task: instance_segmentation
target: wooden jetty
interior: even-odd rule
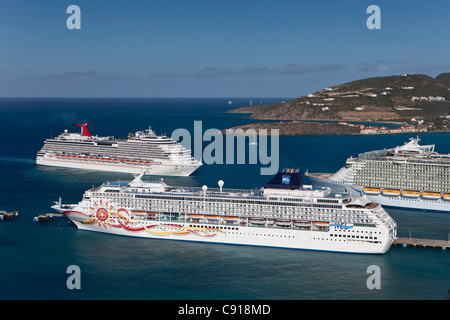
[[[398,238],[394,240],[393,245],[401,245],[404,247],[410,246],[417,247],[415,246],[424,247],[442,248],[442,250],[446,250],[447,247],[450,247],[450,241],[446,240],[425,239],[415,238],[410,238],[398,237]]]
[[[62,214],[50,213],[45,213],[47,214],[42,214],[35,217],[34,217],[33,221],[36,222],[45,222],[53,219],[53,217],[59,217],[63,216]]]
[[[0,220],[6,219],[7,220],[11,220],[18,216],[18,211],[11,212],[1,211],[0,212]]]

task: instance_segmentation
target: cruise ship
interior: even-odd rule
[[[371,201],[365,196],[355,198],[348,194],[335,194],[328,188],[318,188],[308,185],[304,185],[299,170],[285,169],[277,174],[270,182],[260,189],[225,189],[223,180],[218,181],[219,188],[170,186],[162,181],[154,182],[142,181],[142,174],[136,175],[132,182],[108,182],[85,192],[81,201],[77,204],[62,204],[60,199],[52,208],[61,213],[74,222],[79,229],[112,234],[147,238],[192,241],[226,244],[260,246],[312,250],[354,253],[382,254],[387,252],[396,236],[397,229],[396,223],[380,205]]]
[[[450,154],[445,155],[435,152],[435,145],[419,145],[420,138],[412,138],[403,145],[388,149],[367,152],[359,154],[357,158],[351,157],[347,159],[345,166],[334,174],[312,173],[305,173],[311,182],[320,186],[325,186],[341,192],[345,191],[350,192],[354,195],[365,195],[373,201],[385,206],[407,208],[434,211],[450,212]]]
[[[46,139],[42,148],[37,154],[36,163],[40,165],[107,171],[130,173],[136,174],[144,171],[148,174],[156,175],[188,176],[203,164],[191,156],[191,151],[185,148],[181,144],[169,137],[157,135],[151,128],[129,134],[127,139],[116,139],[112,136],[99,137],[91,135],[88,129],[88,123],[74,125],[81,127],[81,133],[69,133],[67,129],[61,134],[55,138]]]

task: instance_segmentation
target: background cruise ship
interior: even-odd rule
[[[352,198],[349,194],[332,194],[329,188],[315,188],[303,184],[299,170],[288,169],[278,173],[264,188],[254,190],[244,189],[223,189],[223,181],[219,181],[219,188],[195,187],[171,187],[162,182],[143,182],[140,174],[131,182],[104,183],[102,186],[86,191],[81,202],[74,205],[62,205],[60,200],[53,208],[62,213],[75,223],[79,229],[122,235],[159,239],[180,240],[315,250],[360,253],[374,253],[381,254],[387,252],[396,236],[396,223],[379,204],[371,202],[367,197]]]
[[[100,137],[91,135],[87,128],[88,123],[76,126],[81,127],[81,133],[70,133],[66,130],[56,138],[46,139],[42,148],[37,154],[36,163],[42,165],[118,172],[133,173],[139,173],[144,171],[151,175],[163,175],[188,176],[203,164],[191,157],[191,152],[176,141],[166,136],[157,136],[153,130],[149,129],[128,135],[128,140],[116,139],[112,136]]]
[[[327,186],[339,191],[348,191],[355,195],[365,194],[372,200],[386,206],[450,212],[450,155],[439,154],[434,151],[435,145],[419,145],[419,139],[411,138],[409,142],[394,148],[368,152],[361,154],[356,158],[351,157],[347,159],[346,165],[334,174],[305,173],[312,183],[322,186]]]

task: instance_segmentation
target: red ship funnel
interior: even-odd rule
[[[87,127],[89,124],[90,123],[85,123],[81,125],[80,124],[72,123],[75,125],[81,127],[81,136],[85,136],[90,137],[91,135],[87,128]]]

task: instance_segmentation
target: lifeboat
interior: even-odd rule
[[[313,229],[317,231],[328,231],[329,229],[329,222],[323,221],[314,221],[313,223],[314,227]]]
[[[260,225],[265,225],[265,221],[266,222],[264,218],[249,218],[249,223],[255,225],[257,225],[262,226]]]
[[[223,218],[227,220],[236,220],[239,218],[236,216],[224,216]]]
[[[303,227],[309,227],[311,223],[310,221],[306,220],[294,220],[293,222],[294,226]]]
[[[427,199],[439,199],[441,198],[441,194],[437,192],[423,192],[422,194],[422,198]]]
[[[416,198],[420,196],[420,192],[419,191],[409,190],[404,190],[402,193],[402,195],[403,197]]]
[[[202,218],[203,216],[204,215],[194,214],[190,214],[190,217],[197,218]]]
[[[388,196],[399,196],[400,194],[400,190],[398,189],[383,189],[382,194]]]
[[[368,194],[377,195],[381,193],[381,189],[380,188],[376,188],[366,187],[362,189],[365,194]]]
[[[329,222],[319,221],[314,221],[314,223],[313,221],[314,225],[322,227],[327,227],[329,226]]]
[[[287,219],[277,219],[274,221],[275,225],[279,226],[286,227],[291,225],[291,220]]]
[[[449,201],[450,201],[450,193],[446,193],[443,195],[443,199]]]

